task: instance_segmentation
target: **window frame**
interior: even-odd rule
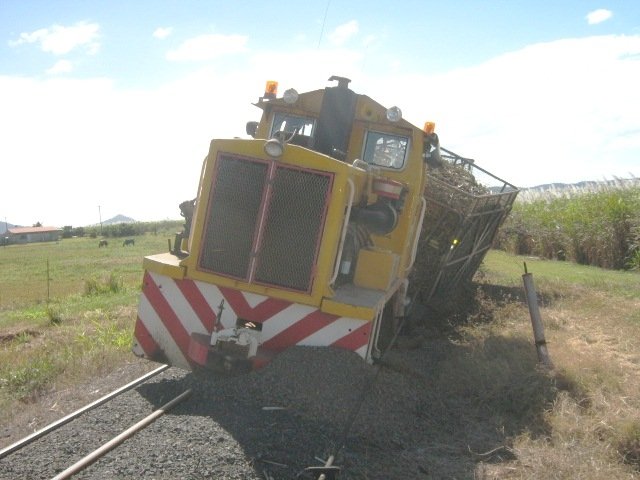
[[[307,136],[305,137],[313,138],[317,127],[317,122],[316,118],[297,114],[285,111],[274,111],[270,128],[269,138],[271,138],[280,130],[276,130],[275,127],[278,122],[278,118],[282,116],[283,120],[287,117],[299,119],[303,120],[306,124],[311,124],[311,130],[310,135],[307,135],[303,132],[299,132],[298,135]]]
[[[367,164],[386,169],[397,171],[403,170],[406,166],[411,144],[411,136],[405,135],[379,130],[373,130],[367,129],[365,133],[362,149],[362,158]],[[374,161],[375,157],[375,150],[376,144],[380,139],[386,137],[400,141],[404,139],[406,143],[404,149],[401,165],[399,166],[388,165],[381,163],[377,163]],[[369,151],[368,147],[370,146],[369,141],[372,135],[377,135],[378,137],[371,145],[372,149],[371,158],[367,159],[367,155]]]

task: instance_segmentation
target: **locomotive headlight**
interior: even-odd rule
[[[294,104],[297,100],[299,95],[297,91],[295,89],[291,88],[285,91],[283,95],[283,100],[288,104]]]
[[[402,113],[400,108],[396,106],[394,106],[387,109],[386,114],[386,118],[391,122],[397,122],[401,120],[402,118]]]
[[[278,158],[282,156],[284,149],[284,145],[278,138],[272,138],[266,141],[263,148],[266,154],[273,158]]]

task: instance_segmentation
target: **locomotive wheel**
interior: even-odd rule
[[[397,318],[394,315],[393,299],[391,299],[385,306],[384,308],[377,340],[377,346],[382,355],[387,349],[392,341],[399,323]]]

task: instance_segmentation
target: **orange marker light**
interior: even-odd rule
[[[275,99],[277,95],[278,82],[276,81],[271,81],[271,80],[266,82],[264,97],[265,98],[271,99]]]
[[[425,122],[424,127],[423,129],[425,133],[430,134],[434,133],[435,129],[435,123],[430,121],[426,121],[428,122]]]

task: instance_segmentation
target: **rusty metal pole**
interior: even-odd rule
[[[314,475],[315,480],[335,480],[340,472],[341,468],[333,465],[335,459],[335,455],[331,455],[326,461],[324,466],[312,467],[308,467],[304,470]]]
[[[554,368],[551,360],[547,349],[543,325],[539,309],[537,296],[533,280],[532,274],[528,273],[526,262],[524,264],[525,274],[522,276],[526,298],[530,314],[534,336],[535,344],[539,362],[550,368]]]

